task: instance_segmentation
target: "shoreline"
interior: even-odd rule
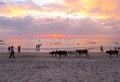
[[[56,56],[58,57],[51,57],[53,56],[48,53],[50,52],[22,52],[20,53],[16,52],[18,53],[15,52],[16,59],[17,58],[25,58],[23,57],[28,58],[26,57],[30,58],[34,57],[32,58],[49,58],[47,59],[52,58],[56,58],[56,59],[60,57]],[[81,54],[84,56],[80,57],[79,57],[74,54],[73,54],[72,58],[69,54],[68,57],[69,58],[65,57],[66,58],[62,57],[62,59],[104,59],[110,58],[109,55],[104,52],[89,52],[88,55],[89,53],[89,57],[86,57],[85,54]],[[8,58],[9,54],[8,52],[0,52],[0,59],[1,57]],[[116,57],[114,54],[112,58],[116,58]],[[120,53],[119,56],[118,58],[120,58]]]

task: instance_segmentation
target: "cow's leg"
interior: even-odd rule
[[[60,59],[62,56],[62,54],[59,54]]]
[[[68,59],[68,54],[66,54],[66,55]]]
[[[89,55],[90,54],[86,53],[86,57],[89,57]]]
[[[55,55],[51,54],[53,58],[53,56]]]
[[[79,57],[79,54],[78,53],[74,54],[77,56],[75,57]]]
[[[64,54],[64,58],[67,57],[69,56],[66,54]]]
[[[55,52],[55,57],[57,57],[57,54]]]
[[[63,57],[65,58],[66,54],[65,56],[65,53]]]
[[[108,54],[108,57],[111,58],[111,54]]]
[[[118,54],[116,54],[117,59],[118,58]]]
[[[73,56],[73,54],[70,53],[69,56],[71,59]]]
[[[79,53],[79,57],[82,57],[82,54]]]
[[[81,57],[83,57],[82,53],[81,55],[80,53]]]
[[[110,54],[110,58],[113,58],[113,56],[114,55]]]

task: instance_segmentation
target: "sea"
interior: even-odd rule
[[[116,47],[116,48],[119,47],[120,47],[120,39],[78,39],[80,38],[74,39],[72,39],[68,38],[70,39],[66,38],[68,39],[61,38],[63,39],[59,38],[37,38],[33,39],[35,38],[30,39],[32,38],[28,39],[29,38],[25,39],[27,38],[21,39],[22,38],[17,39],[19,38],[15,39],[17,38],[12,39],[8,38],[10,39],[0,39],[0,53],[4,52],[8,52],[8,46],[14,46],[15,52],[17,52],[18,45],[19,46],[21,46],[21,52],[36,52],[36,45],[41,44],[40,48],[40,52],[48,52],[56,50],[64,50],[73,51],[79,49],[87,49],[91,52],[98,52],[100,51],[100,47],[102,46],[104,50],[108,50],[113,49]]]

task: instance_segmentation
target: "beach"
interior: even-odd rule
[[[13,58],[9,59],[9,54],[7,53],[0,53],[0,82],[120,82],[120,56],[119,58],[113,57],[114,58],[109,58],[108,55],[103,52],[90,52],[90,57],[88,58],[84,57],[80,58],[81,57],[76,57],[70,58],[72,57],[66,58],[51,57],[48,53],[42,53],[44,52],[38,53],[28,52],[26,53],[15,53],[16,58],[12,59]]]

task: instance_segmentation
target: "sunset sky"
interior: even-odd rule
[[[25,37],[34,38],[47,38],[51,37],[70,38],[115,38],[120,39],[119,34],[120,36],[120,4],[120,0],[0,0],[0,38],[27,38]]]

